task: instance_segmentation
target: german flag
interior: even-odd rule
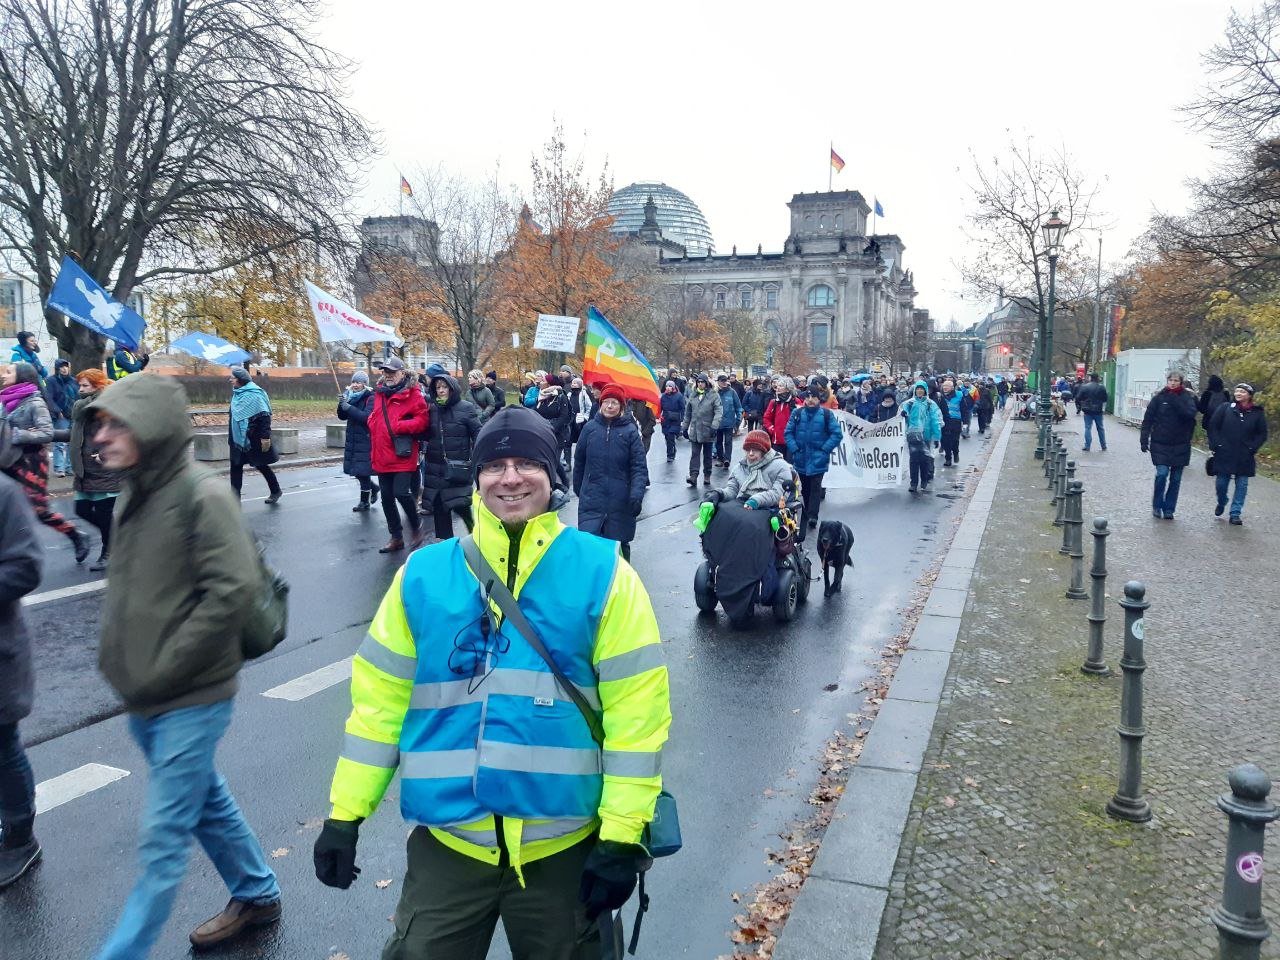
[[[845,166],[845,162],[832,147],[830,153],[830,163],[836,172],[841,172]]]
[[[400,177],[400,191],[403,195],[411,197],[413,196],[413,191],[411,185],[402,174]]]

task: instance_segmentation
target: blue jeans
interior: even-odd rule
[[[33,774],[18,731],[18,723],[0,724],[0,824],[8,825],[35,817]]]
[[[70,472],[71,466],[68,449],[70,445],[66,442],[54,442],[52,446],[52,467],[55,473],[65,473]],[[52,419],[52,425],[54,430],[69,429],[70,421],[65,417],[54,415]]]
[[[1180,466],[1172,467],[1165,465],[1157,465],[1154,483],[1153,512],[1171,514],[1175,513],[1181,478],[1184,467]]]
[[[1234,475],[1235,485],[1234,494],[1231,499],[1229,512],[1231,517],[1241,517],[1248,490],[1249,477],[1244,475]],[[1216,474],[1215,479],[1218,506],[1226,506],[1228,497],[1228,488],[1233,475],[1227,474]]]
[[[1092,439],[1091,428],[1096,425],[1099,442],[1101,449],[1106,450],[1106,439],[1102,414],[1084,413],[1084,450],[1090,450]]]
[[[150,775],[142,815],[138,878],[115,928],[98,955],[98,960],[142,960],[148,955],[170,913],[179,886],[185,872],[192,838],[197,838],[235,899],[261,904],[277,900],[281,894],[275,875],[266,863],[261,846],[244,819],[222,776],[214,768],[214,752],[231,719],[233,700],[229,699],[218,703],[177,709],[151,718],[129,716],[130,732],[147,759]]]

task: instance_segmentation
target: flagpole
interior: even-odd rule
[[[834,144],[832,140],[829,143],[828,184],[828,192],[832,191],[833,164],[831,161],[831,156],[834,152]]]
[[[343,392],[336,375],[336,368],[331,353],[331,349],[328,342],[325,342],[326,352],[336,388],[341,395]]]

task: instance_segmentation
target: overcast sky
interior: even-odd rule
[[[572,151],[584,152],[590,170],[608,161],[616,188],[638,180],[662,180],[691,196],[708,219],[718,250],[780,250],[790,227],[786,203],[795,192],[827,189],[829,141],[848,164],[833,185],[879,198],[887,214],[877,229],[901,235],[923,306],[939,320],[977,321],[990,305],[965,296],[953,260],[962,255],[972,152],[989,161],[1015,136],[1033,135],[1046,149],[1064,144],[1082,168],[1104,184],[1099,204],[1106,214],[1104,258],[1121,259],[1153,210],[1181,210],[1186,204],[1185,180],[1208,169],[1216,156],[1176,111],[1205,82],[1200,56],[1221,37],[1231,5],[1227,0],[1076,0],[1072,4],[1005,0],[865,2],[694,2],[675,3],[483,2],[423,3],[419,0],[330,0],[330,17],[316,26],[322,41],[355,61],[352,104],[382,132],[384,152],[369,168],[361,205],[368,214],[395,212],[398,170],[438,164],[479,177],[499,165],[503,180],[527,189],[529,159],[561,119]]]

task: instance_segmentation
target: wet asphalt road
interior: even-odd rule
[[[764,855],[790,821],[806,816],[821,745],[862,702],[859,686],[884,641],[895,634],[917,579],[931,564],[962,503],[941,469],[937,496],[911,498],[905,491],[829,491],[822,515],[850,523],[857,538],[854,569],[847,572],[843,594],[824,602],[819,581],[792,624],[781,628],[762,610],[752,630],[732,631],[723,614],[698,615],[690,586],[701,552],[690,522],[700,495],[683,484],[687,444],[668,465],[658,437],[649,460],[652,481],[631,557],[650,592],[665,643],[671,678],[674,720],[663,773],[680,804],[685,849],[650,873],[651,910],[645,922],[640,956],[713,958],[732,950],[726,934],[739,907],[730,899],[771,875]],[[312,960],[343,952],[352,960],[378,957],[400,890],[407,828],[398,814],[398,784],[392,784],[382,811],[362,827],[359,857],[363,873],[352,890],[332,891],[313,879],[310,849],[325,813],[328,785],[349,705],[346,681],[294,702],[263,697],[263,691],[352,655],[399,561],[375,553],[386,537],[380,511],[353,515],[355,483],[330,466],[282,472],[286,495],[275,509],[260,502],[266,492],[256,473],[246,480],[246,513],[273,561],[291,581],[291,636],[275,654],[246,668],[232,728],[220,747],[219,765],[268,854],[284,888],[285,912],[281,923],[210,955],[219,957]],[[29,606],[37,653],[37,706],[23,728],[38,782],[95,762],[129,771],[129,775],[40,815],[36,825],[46,856],[25,881],[0,895],[4,960],[90,957],[112,925],[135,874],[136,819],[146,791],[146,766],[127,734],[114,697],[96,674],[94,647],[100,592]],[[227,893],[206,857],[196,849],[178,901],[153,957],[186,957],[188,931],[222,907]],[[42,530],[47,549],[43,593],[99,579],[74,565],[66,539]],[[962,444],[966,470],[984,441],[976,437]],[[561,515],[572,524],[576,502]],[[508,956],[499,943],[490,956]]]

